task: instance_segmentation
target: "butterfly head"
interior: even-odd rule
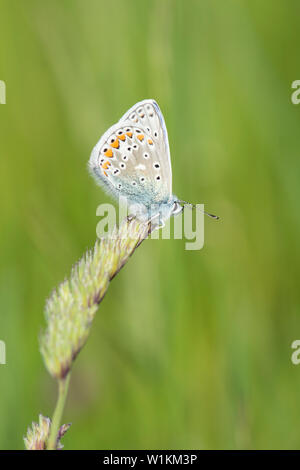
[[[175,196],[173,196],[171,215],[175,216],[176,215],[183,211],[184,206],[180,200]]]
[[[174,195],[173,195],[168,199],[170,200],[161,203],[159,209],[160,214],[162,218],[162,219],[166,220],[170,218],[171,216],[175,216],[182,212],[184,208],[184,206],[178,198]]]

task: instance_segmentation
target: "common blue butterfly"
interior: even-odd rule
[[[110,127],[100,139],[92,151],[89,162],[89,167],[92,175],[103,188],[117,198],[121,196],[126,198],[129,206],[130,214],[145,222],[151,220],[157,221],[157,227],[164,226],[165,221],[172,215],[176,215],[182,211],[184,204],[193,205],[178,199],[172,192],[172,174],[168,136],[164,118],[158,105],[153,99],[147,99],[136,104],[125,113],[119,122]],[[219,217],[206,213],[211,217],[217,218]]]

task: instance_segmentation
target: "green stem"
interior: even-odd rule
[[[53,415],[51,423],[50,434],[48,441],[47,450],[52,450],[56,449],[58,433],[65,404],[67,395],[70,378],[70,373],[68,373],[66,377],[58,380],[58,396],[56,406]]]

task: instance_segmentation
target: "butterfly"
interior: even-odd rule
[[[89,169],[96,182],[116,198],[125,197],[128,203],[130,214],[144,222],[156,220],[158,228],[164,226],[166,220],[182,211],[185,204],[193,205],[177,198],[172,192],[172,173],[168,135],[163,115],[157,103],[150,98],[137,103],[124,114],[118,122],[108,129],[95,146],[89,160]],[[217,218],[219,217],[206,213],[211,217]]]

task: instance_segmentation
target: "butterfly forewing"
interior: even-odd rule
[[[141,126],[151,137],[155,142],[159,156],[159,161],[161,168],[162,177],[167,188],[168,194],[170,197],[172,193],[172,175],[168,135],[164,119],[158,104],[153,100],[145,100],[138,103],[131,108],[119,121],[128,120],[133,124]]]

